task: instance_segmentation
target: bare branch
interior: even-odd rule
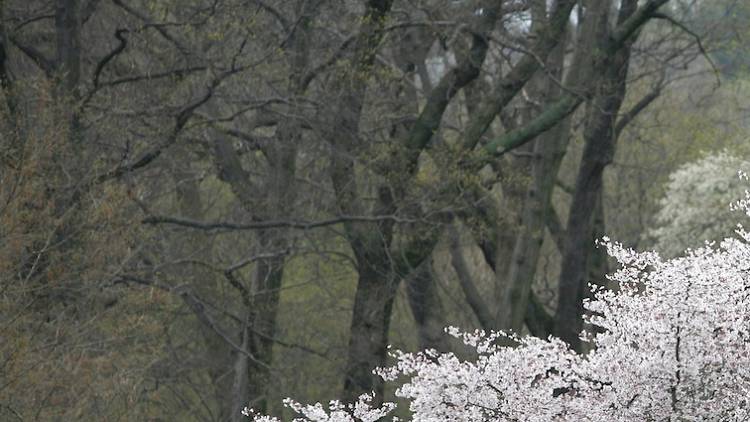
[[[620,117],[615,126],[614,135],[616,139],[630,122],[631,122],[656,99],[661,95],[661,87],[657,87],[640,99],[633,107]]]
[[[260,221],[249,223],[219,222],[205,222],[181,218],[164,216],[151,216],[144,219],[141,223],[151,225],[164,224],[168,224],[209,231],[220,230],[260,230],[276,228],[290,228],[303,230],[307,230],[339,224],[347,222],[359,222],[368,223],[388,221],[404,224],[415,223],[419,222],[418,220],[406,219],[398,217],[394,215],[383,215],[381,216],[340,216],[324,220],[314,221],[286,220],[276,220]]]
[[[113,59],[122,52],[126,48],[127,42],[123,35],[129,31],[125,29],[117,29],[114,34],[119,42],[117,46],[109,53],[102,58],[97,64],[94,74],[93,80],[94,88],[95,90],[99,85],[99,78],[105,66]]]
[[[653,18],[658,19],[665,20],[675,26],[695,39],[696,43],[701,54],[704,57],[711,67],[716,80],[717,86],[721,86],[720,72],[708,53],[703,44],[700,36],[682,23],[667,14],[657,12],[652,15]]]

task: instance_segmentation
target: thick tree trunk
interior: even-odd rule
[[[508,221],[507,214],[483,215],[494,232],[494,240],[479,234],[481,248],[488,262],[495,272],[496,291],[495,306],[489,306],[477,298],[472,298],[476,289],[472,284],[468,272],[461,268],[462,257],[460,252],[452,248],[453,262],[462,286],[479,320],[485,328],[522,330],[533,277],[544,231],[544,215],[547,209],[544,204],[548,202],[560,157],[551,155],[564,153],[564,143],[559,138],[565,139],[568,131],[567,123],[560,123],[558,129],[542,135],[539,146],[529,145],[527,152],[535,158],[530,162],[524,158],[514,160],[515,172],[524,172],[527,166],[534,176],[530,187],[509,185],[505,190],[505,196],[518,199],[515,203],[522,204],[517,211],[520,221]],[[535,53],[522,58],[482,103],[476,99],[468,99],[472,117],[463,140],[463,147],[473,149],[494,119],[524,86],[528,85],[533,76],[539,73],[539,79],[547,82],[541,88],[545,98],[560,90],[551,80],[541,75],[539,57],[548,62],[544,71],[552,71],[553,78],[560,79],[565,45],[558,41],[564,37],[570,13],[576,2],[563,0],[554,2],[548,15],[545,2],[532,4],[533,22],[532,31],[538,35],[537,41],[532,49]],[[518,129],[519,123],[503,119],[507,132]],[[541,316],[544,308],[534,307],[534,317]],[[541,322],[533,322],[536,332],[543,329]],[[522,128],[530,118],[520,122]]]
[[[357,286],[353,308],[342,397],[346,401],[353,401],[362,393],[374,391],[382,393],[382,386],[371,372],[377,366],[384,362],[391,309],[395,292],[396,281],[390,263],[388,251],[392,237],[392,223],[368,224],[348,222],[344,224],[345,235],[354,255],[358,273]],[[331,142],[334,149],[331,159],[330,172],[339,212],[346,215],[364,215],[366,208],[360,199],[355,171],[355,162],[358,151],[359,123],[370,69],[374,61],[377,47],[382,37],[385,18],[391,7],[392,0],[368,0],[359,33],[349,57],[355,78],[345,77],[335,81],[329,91],[332,96],[332,106],[322,131]],[[385,191],[381,190],[376,213],[391,213],[393,205]]]
[[[268,402],[267,389],[270,379],[270,371],[273,361],[273,340],[276,336],[276,325],[285,259],[283,252],[288,246],[286,229],[257,232],[256,250],[279,255],[274,257],[259,260],[255,263],[249,287],[249,300],[244,311],[247,315],[244,326],[240,330],[242,351],[235,351],[235,374],[232,390],[231,421],[242,421],[244,417],[238,411],[249,403],[260,412],[265,412]],[[263,187],[264,196],[263,201],[267,211],[261,215],[285,218],[292,208],[294,191],[294,177],[296,150],[296,138],[286,138],[289,143],[281,146],[285,151],[272,159],[273,154],[269,154],[271,172],[267,177],[267,185]]]
[[[551,196],[562,158],[565,152],[565,146],[568,135],[568,126],[566,121],[560,124],[560,129],[547,132],[551,136],[557,136],[557,139],[551,139],[547,136],[543,136],[535,143],[531,185],[527,191],[521,218],[521,230],[516,239],[502,302],[498,304],[498,327],[520,333],[523,327],[533,281],[545,233],[546,222],[550,208]]]
[[[596,207],[594,213],[592,227],[592,237],[590,241],[591,250],[587,262],[587,280],[592,284],[603,287],[608,287],[608,282],[606,277],[609,272],[608,261],[608,255],[603,247],[596,245],[596,241],[599,240],[607,234],[606,229],[606,223],[604,209],[604,189],[602,188],[596,201]]]
[[[6,22],[8,22],[5,11],[6,7],[6,2],[0,2],[0,41],[0,88],[5,108],[4,112],[0,112],[2,119],[0,127],[6,135],[2,143],[2,154],[14,161],[20,162],[21,158],[22,142],[21,143],[22,135],[21,130],[23,127],[21,117],[18,112],[18,103],[17,94],[14,89],[10,65],[11,61],[9,56],[12,50],[8,33],[9,29]]]
[[[447,324],[442,304],[439,296],[437,283],[432,266],[432,259],[427,259],[406,279],[407,298],[417,327],[419,350],[433,349],[443,352],[449,352],[449,346],[443,330]]]
[[[533,145],[533,155],[531,173],[531,182],[525,194],[521,216],[521,229],[517,236],[507,277],[506,290],[499,305],[498,326],[504,329],[521,330],[524,321],[531,322],[536,332],[544,332],[543,327],[549,326],[549,319],[540,303],[530,301],[531,286],[535,275],[546,228],[549,224],[549,219],[556,217],[551,214],[551,199],[561,163],[566,151],[570,137],[571,119],[569,115],[547,131],[538,136]],[[575,43],[575,53],[572,65],[565,76],[565,86],[574,91],[582,91],[584,86],[594,72],[594,64],[590,52],[594,48],[601,33],[602,23],[596,19],[589,19],[582,22],[580,37]],[[538,83],[531,86],[531,91],[538,91],[539,103],[548,104],[564,92],[555,80],[563,80],[564,52],[567,45],[563,41],[548,57],[545,72]],[[607,6],[601,2],[602,9],[591,8],[589,14],[593,15]],[[527,311],[534,312],[526,318]]]
[[[276,336],[276,324],[286,251],[288,247],[288,229],[276,229],[257,232],[255,249],[260,252],[279,255],[270,258],[260,259],[255,263],[249,286],[244,285],[240,279],[232,274],[225,275],[234,284],[239,283],[242,290],[248,293],[243,302],[246,318],[239,335],[243,351],[235,351],[235,371],[229,407],[231,421],[240,421],[244,418],[239,411],[249,403],[258,411],[265,413],[268,401],[267,390],[273,358],[273,340]],[[301,125],[295,119],[278,126],[275,142],[264,149],[269,169],[260,183],[255,183],[243,168],[238,155],[230,143],[215,131],[215,154],[221,179],[228,183],[244,208],[254,216],[263,219],[283,219],[291,216],[296,192],[295,181],[297,150],[301,135]]]
[[[382,383],[371,372],[374,367],[383,364],[386,354],[388,329],[396,286],[402,275],[389,258],[400,255],[391,250],[393,233],[392,223],[370,226],[369,233],[363,227],[351,224],[346,225],[346,233],[358,265],[359,277],[354,306],[345,383],[344,399],[353,400],[360,394],[372,391],[382,394]],[[407,185],[416,173],[419,156],[438,128],[448,104],[459,91],[478,76],[488,48],[487,34],[493,29],[500,12],[500,3],[492,0],[482,0],[481,5],[486,12],[477,18],[477,32],[472,37],[472,44],[467,55],[461,59],[459,65],[447,72],[429,94],[425,105],[408,133],[400,143],[405,149],[395,148],[398,152],[393,169],[389,169],[388,184],[379,189],[375,215],[393,213],[396,209],[395,203],[403,201]],[[339,133],[331,138],[339,140],[335,145],[339,150],[332,164],[332,178],[340,210],[353,216],[364,210],[355,186],[354,170],[355,145],[352,140],[358,136],[358,126],[365,86],[361,80],[351,81],[341,98],[340,107],[336,112],[337,117],[329,128]],[[359,39],[354,51],[355,69],[367,70],[374,60],[375,49],[382,34],[383,18],[390,8],[390,1],[370,1]],[[413,260],[412,264],[420,262],[424,257]],[[342,139],[341,132],[350,139]]]
[[[228,370],[232,365],[231,348],[222,337],[210,327],[200,321],[195,321],[196,331],[201,333],[203,342],[203,358],[207,364],[207,369],[213,388],[214,400],[218,408],[218,421],[229,421],[231,406],[231,396],[227,393],[231,390],[232,376]],[[180,215],[198,221],[205,217],[204,204],[196,174],[190,167],[191,157],[188,150],[178,147],[174,152],[175,166],[171,169],[174,176],[176,199]],[[175,259],[183,260],[210,255],[213,247],[204,234],[193,231],[188,231],[183,234],[176,233],[169,249],[175,253]],[[175,268],[174,275],[181,283],[189,283],[199,296],[213,299],[217,290],[216,273],[203,271],[195,266],[182,265]]]
[[[242,349],[245,353],[236,353],[234,380],[232,387],[231,422],[239,422],[247,419],[240,412],[248,403],[260,413],[266,413],[269,401],[268,390],[273,362],[273,350],[285,262],[285,251],[290,247],[287,229],[264,230],[257,233],[257,251],[279,255],[259,260],[255,264],[249,289],[250,297],[245,302],[246,322],[241,329]],[[229,143],[224,140],[217,144],[217,154],[225,165],[220,172],[246,208],[256,216],[265,219],[289,218],[292,214],[297,191],[295,177],[299,144],[302,138],[302,125],[298,119],[290,119],[278,125],[274,142],[263,148],[270,172],[262,179],[259,195],[250,181],[249,174],[243,170],[236,154]],[[293,97],[301,96],[307,89],[307,82],[303,81],[309,65],[308,37],[311,22],[320,5],[318,1],[302,2],[299,12],[299,25],[290,35],[287,51],[292,71],[288,88]],[[288,114],[293,116],[302,114],[295,103],[288,106]]]
[[[433,349],[448,352],[448,345],[443,332],[446,322],[442,307],[432,266],[432,261],[429,256],[437,240],[436,236],[426,247],[419,241],[401,246],[401,251],[396,256],[409,256],[423,262],[416,268],[410,267],[411,262],[398,270],[398,276],[405,280],[406,293],[409,305],[416,325],[419,349]],[[431,83],[427,78],[425,60],[435,39],[434,35],[424,28],[410,28],[403,33],[393,49],[393,60],[405,77],[414,80],[413,84],[404,85],[402,80],[398,80],[394,87],[390,89],[394,104],[392,112],[398,115],[415,116],[419,114],[419,94],[416,87],[416,72],[422,68],[422,84],[425,92],[431,92]],[[409,136],[411,125],[406,121],[397,121],[393,125],[389,135],[390,141],[395,145],[400,145],[401,141]],[[392,188],[398,197],[404,197],[409,182],[407,173],[405,181],[391,178],[390,183],[398,185]],[[420,218],[419,203],[409,203],[406,212],[412,218]],[[423,240],[426,233],[415,231],[408,236],[415,240]]]
[[[12,90],[12,83],[9,65],[10,44],[6,22],[5,6],[5,2],[0,2],[0,18],[3,22],[0,25],[0,89],[2,89],[2,93],[7,110],[9,122],[5,133],[15,133],[18,125],[16,118],[17,107],[15,94]]]
[[[249,327],[245,327],[245,336],[249,336],[250,342],[248,351],[255,359],[250,359],[245,355],[243,360],[247,360],[248,380],[247,390],[248,394],[243,401],[234,403],[234,409],[244,405],[250,400],[252,407],[260,412],[266,413],[269,400],[267,392],[270,381],[270,372],[273,361],[273,340],[276,336],[276,325],[283,274],[284,265],[285,261],[283,257],[260,260],[255,266],[252,283],[252,297],[251,308],[247,310],[250,314]],[[272,250],[279,245],[279,239],[270,238],[266,234],[261,234],[260,250]],[[238,419],[236,410],[231,416]],[[252,332],[248,333],[249,328]]]
[[[256,250],[279,255],[274,257],[258,260],[255,264],[249,288],[249,298],[245,304],[246,322],[239,332],[244,352],[235,352],[235,367],[247,371],[243,373],[236,372],[232,389],[231,420],[241,421],[243,417],[238,411],[250,402],[253,408],[265,413],[268,401],[267,390],[273,358],[273,340],[276,336],[276,325],[285,259],[284,252],[288,247],[288,231],[283,229],[258,231],[256,241]],[[237,156],[225,140],[217,140],[217,154],[223,179],[228,181],[241,201],[250,212],[265,219],[290,217],[294,205],[296,160],[301,127],[297,121],[291,120],[277,129],[277,141],[265,149],[270,171],[265,177],[262,186],[253,186],[247,173],[242,169]],[[240,282],[236,277],[234,282]]]
[[[383,269],[389,268],[388,256],[384,254],[386,248],[374,246],[376,250],[365,252],[364,256],[355,252],[359,276],[352,316],[344,388],[344,402],[354,402],[360,393],[375,391],[381,398],[383,393],[383,381],[372,374],[374,368],[384,366],[385,362],[388,342],[388,333],[397,284],[393,274],[383,273]]]
[[[80,82],[81,68],[81,45],[80,28],[81,24],[80,9],[80,0],[57,0],[55,17],[57,57],[56,61],[58,76],[60,78],[64,94],[77,97],[78,86]]]
[[[56,77],[58,81],[56,94],[62,105],[61,111],[64,122],[64,127],[71,142],[79,148],[81,131],[78,99],[80,99],[81,65],[81,29],[80,0],[57,0],[55,18],[56,40]],[[81,174],[80,163],[73,167]],[[82,154],[81,149],[76,153],[77,157]]]
[[[56,227],[52,244],[56,245],[54,253],[60,256],[74,256],[75,251],[81,247],[82,234],[80,230],[84,223],[87,204],[80,198],[80,183],[91,169],[91,163],[86,159],[92,152],[91,147],[85,148],[80,141],[81,137],[78,111],[76,101],[79,97],[80,69],[81,64],[79,0],[58,0],[56,4],[55,23],[56,51],[57,56],[54,62],[56,79],[53,92],[59,102],[47,124],[53,124],[57,136],[67,141],[56,150],[61,157],[49,166],[51,170],[48,176],[52,188],[45,189],[48,196],[45,201],[53,205],[55,217],[60,219],[60,224]],[[68,306],[80,301],[81,281],[78,277],[72,277],[65,288],[55,289],[56,299]],[[29,130],[37,131],[38,127],[29,126]],[[39,127],[45,124],[39,122]]]
[[[588,106],[584,134],[585,145],[577,177],[568,219],[562,265],[559,282],[558,305],[555,321],[555,334],[570,344],[573,349],[580,350],[581,344],[579,336],[582,328],[583,300],[586,289],[586,266],[591,247],[590,243],[593,233],[594,215],[602,187],[602,177],[604,169],[612,160],[615,150],[616,138],[614,129],[617,116],[624,97],[632,39],[612,56],[599,58],[604,73],[598,82],[597,95]],[[637,1],[633,0],[622,1],[618,24],[622,22],[634,13]],[[605,34],[609,32],[606,17],[610,10],[607,6],[601,12],[602,27]]]

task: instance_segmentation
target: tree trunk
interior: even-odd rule
[[[384,253],[386,248],[375,245],[374,251],[365,251],[364,257],[360,252],[355,252],[359,276],[352,316],[344,388],[344,402],[353,402],[362,392],[375,391],[381,398],[377,400],[382,402],[383,386],[382,380],[372,374],[374,368],[384,366],[385,362],[388,342],[388,333],[397,284],[393,274],[384,274],[382,270],[389,267],[388,258]]]
[[[505,275],[507,282],[500,284],[503,288],[497,310],[496,324],[499,329],[508,330],[518,333],[522,332],[534,277],[541,248],[544,238],[546,223],[552,195],[558,171],[568,143],[570,126],[570,119],[565,119],[554,128],[543,134],[533,143],[531,169],[531,181],[524,195],[523,206],[520,215],[520,230],[516,235],[509,269]],[[566,43],[564,36],[548,58],[545,73],[536,76],[536,81],[532,80],[532,91],[538,91],[539,102],[545,103],[558,96],[561,90],[551,78],[562,80]]]
[[[242,415],[242,410],[247,406],[255,409],[256,403],[251,400],[252,394],[250,390],[251,381],[250,380],[251,372],[250,358],[245,355],[239,356],[238,354],[234,364],[234,375],[230,397],[230,402],[229,421],[234,422],[244,422],[248,419]],[[249,314],[241,333],[241,341],[240,348],[244,351],[249,351],[252,334],[251,329],[252,323]],[[227,420],[222,412],[220,415],[221,421]]]
[[[389,260],[388,248],[392,239],[392,222],[373,224],[346,222],[344,226],[345,236],[354,255],[358,274],[357,285],[353,307],[342,397],[346,401],[355,401],[360,394],[373,391],[382,392],[382,385],[371,372],[375,367],[384,363],[391,309],[395,292],[396,281]],[[383,35],[383,25],[393,2],[388,0],[368,0],[359,33],[349,55],[352,69],[340,78],[333,80],[333,86],[328,89],[333,107],[328,111],[322,131],[331,142],[334,150],[331,157],[330,172],[339,213],[347,215],[364,215],[366,209],[360,198],[355,170],[355,163],[358,150],[359,125],[367,83],[378,45]],[[386,191],[380,189],[376,213],[391,213],[393,204]]]
[[[562,265],[559,281],[558,306],[555,318],[555,333],[577,351],[581,349],[580,333],[582,328],[583,300],[586,289],[586,265],[591,248],[589,244],[593,234],[593,218],[602,187],[602,177],[604,169],[612,160],[615,150],[616,138],[614,129],[617,116],[624,97],[631,45],[635,41],[631,39],[611,57],[599,57],[601,68],[604,72],[598,82],[597,95],[588,106],[584,134],[585,145],[575,185],[568,219]],[[619,24],[633,14],[637,2],[634,0],[622,2],[618,20]],[[609,12],[609,6],[594,2],[604,10],[600,10],[602,34],[609,34],[606,16]],[[606,36],[599,39],[607,40]]]
[[[419,350],[433,349],[443,352],[448,352],[450,348],[443,331],[446,325],[444,310],[439,296],[437,283],[432,266],[432,259],[426,259],[406,280],[407,297],[417,328]]]
[[[81,52],[80,29],[81,24],[80,9],[80,0],[57,0],[55,19],[57,51],[57,58],[56,62],[58,75],[60,79],[64,94],[77,96],[78,86],[80,82],[81,68]]]
[[[265,253],[277,254],[277,256],[259,260],[255,263],[250,286],[250,298],[244,311],[247,315],[245,325],[241,330],[242,348],[248,353],[236,353],[235,378],[232,389],[231,421],[238,422],[246,420],[241,411],[249,402],[254,409],[261,413],[266,413],[269,401],[268,389],[273,361],[273,350],[284,269],[286,252],[290,246],[288,229],[261,230],[257,235],[257,251]],[[297,191],[295,177],[299,144],[302,138],[302,125],[298,119],[289,119],[277,127],[275,141],[263,148],[268,164],[268,172],[263,179],[259,191],[250,183],[249,174],[242,169],[237,156],[227,141],[217,144],[217,154],[224,156],[227,166],[221,170],[244,206],[257,217],[264,219],[281,219],[291,217]],[[316,1],[302,2],[299,11],[298,26],[290,35],[287,49],[291,70],[288,89],[293,99],[303,95],[307,87],[303,79],[309,65],[308,41],[310,24],[321,3]],[[292,116],[303,115],[295,102],[288,106],[287,114]]]
[[[273,340],[276,336],[276,325],[285,259],[282,257],[259,260],[255,266],[252,282],[252,297],[251,308],[246,311],[250,314],[249,327],[245,327],[245,334],[250,337],[249,352],[255,359],[243,355],[243,360],[247,360],[248,378],[248,394],[243,401],[234,403],[235,409],[246,404],[248,400],[252,403],[253,408],[263,413],[267,412],[268,401],[267,388],[270,382],[270,372],[273,361]],[[275,250],[279,245],[279,238],[263,232],[260,236],[260,250]],[[237,412],[233,412],[232,417],[237,418]],[[247,334],[248,329],[253,331]]]
[[[55,17],[56,39],[56,75],[58,79],[57,94],[62,106],[61,110],[69,139],[74,144],[80,144],[80,121],[79,110],[81,67],[81,29],[80,0],[57,0]]]
[[[232,364],[230,347],[223,338],[210,327],[200,321],[195,321],[196,331],[201,333],[203,342],[203,358],[207,364],[207,371],[212,384],[215,403],[218,407],[218,421],[229,421],[231,406],[231,397],[228,393],[231,389],[232,378],[228,369]],[[198,221],[205,217],[203,200],[196,174],[191,167],[191,153],[184,148],[177,148],[174,153],[174,164],[172,171],[174,178],[176,200],[180,215]],[[193,231],[183,233],[175,233],[175,238],[171,243],[170,250],[175,252],[175,259],[192,259],[196,257],[209,256],[212,252],[212,246],[204,234]],[[189,283],[199,296],[214,299],[217,286],[216,274],[190,265],[180,265],[173,271],[180,283]]]

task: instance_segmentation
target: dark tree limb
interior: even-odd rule
[[[488,37],[501,13],[501,1],[486,1],[481,5],[484,12],[477,24],[478,28],[472,35],[472,44],[466,57],[454,68],[444,75],[440,81],[429,94],[426,104],[414,124],[406,142],[408,154],[406,161],[410,171],[414,171],[420,152],[428,145],[434,133],[438,128],[445,110],[452,99],[462,88],[478,77],[489,47]]]
[[[142,223],[151,225],[164,224],[168,224],[208,231],[225,230],[260,230],[278,228],[290,228],[303,230],[307,230],[349,222],[378,222],[389,221],[397,223],[411,224],[419,221],[401,218],[394,215],[383,215],[381,216],[340,216],[324,220],[314,221],[288,220],[276,220],[258,221],[250,223],[218,222],[204,222],[181,218],[164,216],[151,216],[144,219]]]
[[[94,180],[94,184],[99,184],[110,180],[117,179],[135,170],[145,167],[158,158],[168,148],[176,142],[180,134],[190,119],[198,108],[206,104],[213,96],[216,90],[221,84],[225,80],[230,76],[239,72],[245,69],[234,69],[216,76],[211,82],[203,95],[185,106],[175,115],[175,124],[171,132],[165,141],[150,151],[143,154],[140,158],[133,162],[120,165],[100,175]]]
[[[129,14],[134,16],[146,23],[145,27],[152,27],[166,40],[173,44],[184,56],[191,56],[191,50],[186,47],[181,41],[176,38],[165,28],[161,25],[154,24],[152,20],[146,15],[142,13],[138,10],[125,3],[123,0],[112,0],[113,3]]]
[[[585,97],[568,93],[560,98],[529,123],[515,130],[509,132],[487,143],[483,149],[490,157],[498,157],[512,150],[521,146],[534,139],[539,135],[554,127],[559,122],[574,112],[583,101]]]
[[[94,89],[97,89],[99,85],[99,80],[101,73],[106,65],[118,55],[122,53],[125,49],[127,45],[127,40],[123,35],[129,31],[125,29],[117,29],[114,34],[115,38],[119,41],[118,45],[98,62],[94,72],[93,81]]]
[[[661,81],[654,89],[644,96],[625,113],[620,116],[615,126],[614,136],[618,137],[628,124],[629,124],[643,111],[661,95],[662,90]]]
[[[652,18],[657,19],[664,20],[675,26],[690,36],[695,39],[696,43],[701,54],[710,65],[716,78],[717,86],[721,86],[720,72],[708,53],[703,44],[701,36],[696,33],[685,25],[667,14],[658,12],[652,15]]]

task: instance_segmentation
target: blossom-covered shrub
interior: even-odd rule
[[[655,252],[638,253],[606,238],[601,242],[622,267],[609,277],[620,285],[617,290],[598,289],[584,305],[590,312],[589,322],[604,329],[597,333],[583,335],[595,347],[586,355],[574,353],[558,338],[510,337],[518,343],[517,348],[496,345],[501,333],[461,333],[452,328],[447,331],[475,349],[479,357],[470,361],[462,360],[453,354],[441,354],[430,350],[417,353],[394,353],[396,365],[377,371],[386,380],[407,379],[395,394],[408,400],[413,421],[750,421],[750,235],[739,227],[735,236],[665,261]],[[374,421],[392,411],[393,403],[373,410],[366,395],[357,404],[347,407],[335,402],[326,411],[321,405],[303,406],[290,401],[289,406],[303,417],[299,421]],[[745,198],[735,206],[750,216],[750,195]],[[255,421],[274,421],[267,417],[255,417]]]

